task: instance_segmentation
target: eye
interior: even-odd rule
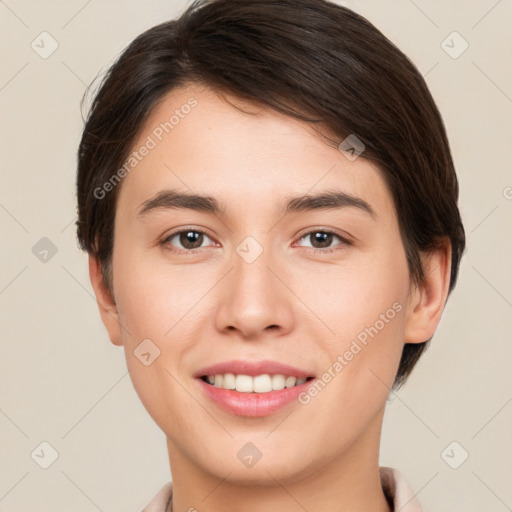
[[[172,252],[178,252],[192,253],[204,247],[211,245],[212,240],[207,234],[202,231],[194,229],[182,229],[172,233],[165,238],[161,243],[164,248]],[[309,240],[310,244],[304,246],[312,248],[314,253],[327,253],[339,250],[337,246],[351,245],[350,241],[334,231],[328,229],[312,230],[300,238],[300,242]],[[334,246],[331,245],[336,238],[341,242]]]
[[[318,230],[311,231],[300,238],[300,241],[308,240],[312,243],[308,246],[316,250],[312,252],[324,253],[333,251],[338,249],[330,247],[335,237],[343,243],[337,245],[351,245],[350,241],[338,234],[333,231],[326,229],[322,229]]]
[[[205,246],[203,243],[207,240],[211,240],[211,238],[203,232],[193,229],[185,229],[183,230],[177,231],[171,234],[162,241],[162,245],[167,249],[174,252],[178,252],[182,251],[191,252]],[[175,244],[179,244],[177,248]],[[206,246],[210,244],[207,243]]]

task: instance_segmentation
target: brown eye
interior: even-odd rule
[[[310,252],[315,254],[324,255],[346,249],[354,244],[353,243],[350,238],[344,236],[328,228],[315,229],[301,236],[300,239],[299,246],[308,247]],[[339,243],[333,243],[337,239]],[[310,243],[303,243],[308,241]]]
[[[338,235],[332,232],[324,230],[316,230],[318,231],[313,231],[301,237],[301,241],[306,240],[310,241],[309,247],[316,249],[320,249],[331,248],[333,240],[337,238],[343,242],[346,241]]]
[[[203,247],[204,240],[209,238],[206,234],[200,231],[194,230],[189,229],[176,232],[172,234],[164,240],[163,244],[172,246],[173,251],[175,246],[178,249],[189,251]]]
[[[318,248],[322,248],[329,247],[332,242],[334,236],[332,233],[322,232],[316,232],[308,235],[314,247]]]

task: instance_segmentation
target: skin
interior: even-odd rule
[[[433,336],[447,297],[450,267],[450,244],[422,258],[427,277],[420,288],[411,283],[392,198],[375,164],[359,156],[354,162],[326,142],[306,123],[230,96],[229,100],[247,112],[240,111],[210,89],[196,84],[172,91],[152,112],[133,148],[139,148],[154,129],[192,96],[199,104],[123,179],[116,209],[112,294],[104,286],[98,261],[90,255],[90,275],[102,318],[113,344],[123,346],[132,382],[146,409],[166,435],[174,490],[173,511],[201,510],[219,511],[390,511],[379,481],[378,456],[384,407],[396,373],[404,343],[420,343]],[[295,402],[264,418],[239,417],[221,409],[202,393],[192,374],[205,366],[232,359],[274,360],[304,369],[319,377],[343,354],[361,331],[372,325],[397,301],[403,308],[306,406]],[[342,190],[367,201],[377,217],[353,207],[307,211],[281,216],[279,208],[285,197],[328,190]],[[185,209],[157,209],[139,219],[136,212],[144,202],[166,188],[212,196],[227,207],[224,216]],[[180,228],[206,232],[201,248],[190,254],[177,237],[164,240]],[[264,252],[250,265],[235,250],[248,235],[256,238]],[[143,339],[150,339],[160,349],[160,356],[146,367],[133,354]],[[254,467],[245,467],[236,454],[249,441],[258,447],[263,456]],[[324,249],[313,236],[324,228],[336,230],[349,244],[334,236]]]

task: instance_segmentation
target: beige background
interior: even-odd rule
[[[122,350],[111,345],[101,324],[88,279],[86,259],[75,243],[75,154],[82,126],[79,102],[86,87],[138,33],[179,13],[185,6],[184,0],[106,1],[93,0],[43,1],[0,0],[2,62],[0,77],[2,189],[0,195],[0,220],[2,232],[0,283],[1,331],[0,382],[0,511],[139,511],[170,477],[164,437],[142,407],[128,377]],[[427,80],[446,122],[461,185],[460,205],[467,232],[468,249],[463,260],[458,286],[450,299],[434,341],[407,384],[389,403],[383,432],[381,463],[401,469],[426,511],[447,512],[507,511],[512,509],[512,387],[511,382],[512,330],[512,176],[510,158],[512,123],[512,1],[355,0],[346,3],[371,20],[414,61]],[[42,469],[30,455],[45,440],[58,452],[58,459],[47,469]],[[59,43],[56,51],[44,60],[30,45],[45,30]],[[447,54],[441,43],[455,30],[470,44],[456,60]],[[50,239],[58,251],[44,263],[31,250],[43,236]],[[462,48],[462,40],[450,36],[451,53]],[[460,464],[466,450],[470,457],[455,470],[448,466]]]

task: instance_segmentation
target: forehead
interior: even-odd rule
[[[214,91],[202,85],[191,84],[167,94],[152,111],[132,147],[132,165],[122,184],[117,207],[132,215],[140,204],[163,189],[176,189],[216,197],[229,208],[260,211],[282,205],[284,197],[315,193],[327,189],[336,189],[363,198],[381,215],[394,211],[391,198],[377,166],[370,161],[360,157],[352,161],[335,146],[328,145],[311,124],[231,96],[224,98]]]

